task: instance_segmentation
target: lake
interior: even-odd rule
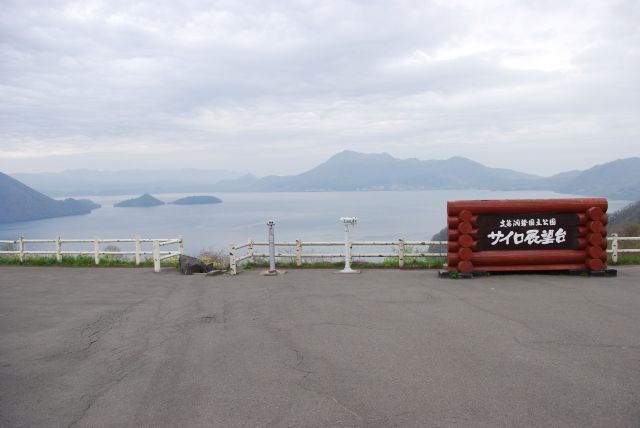
[[[0,239],[15,239],[22,236],[28,239],[48,239],[60,236],[64,238],[131,238],[138,236],[149,238],[174,238],[180,235],[184,236],[186,253],[195,254],[202,250],[227,250],[230,243],[267,240],[266,220],[275,220],[276,241],[292,241],[296,239],[311,241],[343,240],[343,227],[338,218],[344,216],[358,216],[359,222],[352,235],[354,240],[428,240],[446,224],[446,200],[469,199],[554,198],[576,196],[542,191],[426,190],[420,191],[325,192],[275,193],[209,193],[221,198],[224,203],[211,205],[169,205],[147,208],[114,208],[113,204],[139,195],[103,196],[84,196],[103,206],[90,214],[33,221],[0,224]],[[167,202],[193,194],[154,194],[158,198]],[[609,201],[611,213],[625,206],[630,201]]]

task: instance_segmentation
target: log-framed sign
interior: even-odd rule
[[[573,199],[482,200],[449,201],[447,206],[448,216],[448,270],[466,273],[490,271],[574,270],[599,271],[606,269],[607,200],[603,198],[577,198]]]

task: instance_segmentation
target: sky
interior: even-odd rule
[[[344,149],[376,154],[384,151],[398,158],[441,159],[462,155],[492,167],[503,167],[544,176],[640,154],[640,1],[492,1],[376,1],[291,0],[169,1],[58,1],[0,0],[0,170],[7,173],[53,171],[82,168],[107,170],[184,168],[223,169],[262,175],[302,173]]]

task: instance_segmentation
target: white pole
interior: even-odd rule
[[[100,252],[99,241],[99,237],[95,237],[94,242],[94,256],[95,264],[98,265],[99,265],[100,261]]]
[[[230,274],[232,275],[236,275],[237,273],[237,264],[235,256],[235,245],[231,243],[230,248],[229,254]]]
[[[184,254],[184,240],[182,235],[180,235],[179,238],[179,254],[182,255]]]
[[[618,235],[619,234],[616,233],[612,234],[613,239],[612,246],[612,261],[615,265],[618,261]]]
[[[56,242],[56,259],[58,263],[61,263],[62,261],[62,256],[61,251],[62,243],[61,238],[62,237],[58,236]]]
[[[299,268],[302,264],[302,244],[301,240],[296,240],[296,264]]]
[[[345,266],[344,271],[350,271],[352,270],[350,265],[351,263],[351,251],[349,232],[348,224],[345,223]]]
[[[135,263],[136,265],[140,265],[141,261],[141,246],[140,237],[138,236],[136,236],[135,241]]]
[[[25,247],[24,238],[22,235],[19,239],[19,260],[20,262],[24,262],[24,255]]]
[[[405,242],[404,239],[400,238],[399,241],[399,267],[402,268],[404,267],[405,246]]]
[[[275,244],[274,229],[275,221],[267,221],[267,225],[269,229],[268,233],[269,253],[269,273],[277,273],[275,265]]]
[[[161,271],[160,254],[160,245],[159,241],[155,240],[153,242],[153,252],[154,268],[154,272],[158,273]]]

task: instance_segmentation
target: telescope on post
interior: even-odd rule
[[[339,273],[350,273],[348,274],[356,273],[360,273],[360,271],[351,269],[351,243],[349,235],[349,226],[354,227],[356,226],[358,221],[358,217],[341,217],[340,220],[344,225],[345,235],[345,266],[343,270],[339,271]]]
[[[273,276],[287,272],[285,271],[277,271],[275,264],[275,240],[274,231],[275,221],[271,220],[267,220],[266,224],[268,228],[269,260],[269,267],[268,271],[264,272],[263,271],[263,275],[269,276]]]

